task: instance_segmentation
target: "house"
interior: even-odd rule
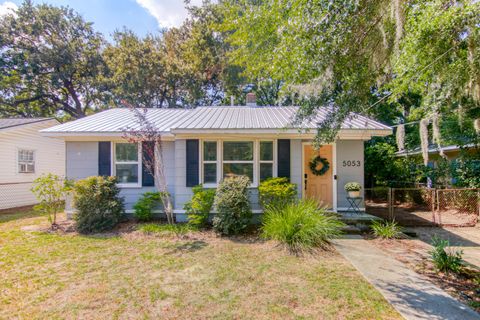
[[[0,210],[17,207],[31,205],[37,202],[34,196],[30,190],[32,186],[32,182],[43,173],[54,173],[60,175],[65,174],[65,142],[61,140],[42,136],[39,134],[39,130],[45,129],[59,124],[57,120],[50,118],[17,118],[15,119],[0,119]]]
[[[199,184],[214,188],[223,177],[232,174],[247,175],[251,180],[251,202],[254,213],[260,213],[257,188],[260,181],[268,177],[287,177],[297,185],[299,197],[314,197],[333,210],[346,210],[348,206],[344,185],[351,180],[363,184],[364,170],[364,142],[374,136],[383,136],[391,134],[391,128],[361,115],[354,115],[343,124],[335,143],[322,146],[318,152],[313,149],[312,144],[316,124],[327,115],[321,110],[314,120],[307,121],[298,128],[290,125],[298,107],[216,106],[191,109],[146,109],[146,116],[163,134],[163,160],[167,175],[168,190],[172,194],[177,221],[185,220],[183,205],[192,197],[192,187]],[[133,111],[120,108],[104,111],[78,120],[42,130],[44,136],[64,139],[66,143],[66,177],[79,179],[94,175],[114,175],[118,176],[121,193],[125,198],[127,213],[132,211],[132,207],[142,193],[154,190],[152,178],[142,165],[142,145],[130,144],[122,138],[125,128],[138,129]],[[328,170],[322,175],[312,175],[309,165],[313,156],[318,154],[329,162]],[[67,213],[72,213],[71,208],[67,208]]]
[[[474,144],[467,144],[462,146],[457,145],[453,145],[443,146],[441,148],[447,160],[452,161],[458,158],[462,150],[468,153],[478,152],[478,147]],[[411,150],[404,150],[396,152],[396,157],[412,157],[420,159],[422,158],[422,151],[420,146]],[[442,158],[440,154],[440,147],[435,144],[431,144],[428,149],[429,159],[432,165]]]

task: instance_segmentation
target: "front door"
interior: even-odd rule
[[[326,206],[328,208],[333,208],[333,167],[332,146],[330,145],[321,146],[320,150],[316,150],[310,145],[304,145],[304,179],[305,197],[308,198],[314,199],[319,202],[322,206]],[[311,161],[318,156],[325,159],[328,161],[329,167],[325,173],[319,174],[323,166],[322,162],[318,161],[316,169],[318,174],[314,174],[311,169]]]

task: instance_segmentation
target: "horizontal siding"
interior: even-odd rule
[[[30,190],[31,186],[31,182],[43,174],[50,173],[65,176],[65,144],[64,140],[41,136],[38,131],[58,124],[56,120],[49,120],[36,123],[19,126],[0,131],[0,183],[13,183],[26,182],[24,184],[0,186],[0,209],[35,204],[36,200]],[[35,173],[18,173],[17,161],[18,149],[35,150]]]
[[[67,142],[67,176],[72,179],[76,180],[98,175],[98,142]],[[163,141],[163,153],[162,157],[165,164],[165,169],[168,189],[174,199],[175,191],[174,185],[175,181],[175,142]],[[120,195],[124,198],[126,210],[132,210],[135,203],[143,193],[155,191],[155,187],[141,187],[131,188],[125,187],[121,189]],[[72,209],[70,206],[68,210]]]
[[[358,182],[362,185],[361,195],[363,198],[364,186],[364,142],[356,140],[339,140],[336,145],[337,161],[337,205],[339,210],[346,210],[349,206],[347,199],[347,193],[344,189],[345,184],[349,182]],[[360,166],[343,166],[343,161],[360,161]],[[364,202],[359,206],[364,208]]]

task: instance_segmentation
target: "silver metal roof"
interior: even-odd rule
[[[140,129],[135,113],[128,109],[124,108],[117,108],[115,109],[109,109],[92,115],[43,130],[40,132],[77,133],[121,133],[127,130],[136,130]],[[149,122],[155,125],[157,130],[161,132],[169,132],[171,127],[191,112],[191,110],[185,109],[141,109],[140,112],[145,112],[146,117]]]
[[[194,130],[239,130],[264,129],[277,131],[283,129],[316,129],[318,123],[325,119],[327,111],[322,109],[311,121],[307,121],[300,126],[293,127],[292,122],[299,107],[244,107],[200,107],[193,109],[143,109],[149,121],[155,125],[160,132],[178,132]],[[77,120],[49,128],[41,131],[48,133],[120,133],[128,129],[140,129],[134,114],[131,110],[123,108],[111,109]],[[343,123],[342,129],[370,130],[391,131],[391,128],[376,121],[360,115],[353,115]]]
[[[40,122],[50,120],[53,118],[0,118],[0,129],[4,129],[23,125]]]
[[[199,107],[195,109],[182,121],[177,122],[173,129],[273,129],[283,129],[287,128],[300,129],[314,129],[318,127],[318,123],[325,119],[328,111],[325,109],[320,109],[316,116],[309,121],[305,121],[301,126],[292,126],[292,124],[299,107],[241,107]],[[342,124],[342,129],[392,130],[391,128],[376,121],[360,115],[352,114],[353,115]]]

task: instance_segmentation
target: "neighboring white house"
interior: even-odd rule
[[[174,209],[179,221],[185,220],[183,205],[192,197],[192,187],[198,184],[214,188],[226,175],[239,174],[248,176],[252,182],[250,192],[253,211],[260,213],[257,187],[262,180],[269,177],[286,177],[297,185],[299,197],[315,198],[333,210],[347,210],[348,206],[344,186],[347,182],[356,181],[363,185],[364,171],[364,142],[374,136],[383,136],[391,134],[391,128],[366,117],[353,114],[343,124],[336,141],[331,144],[322,146],[319,150],[314,150],[311,143],[319,122],[325,119],[325,110],[320,111],[316,118],[294,127],[292,122],[298,107],[276,107],[232,106],[228,107],[198,107],[194,109],[147,109],[146,117],[163,133],[163,158],[168,186],[174,201]],[[133,205],[145,191],[154,191],[153,178],[144,169],[142,162],[142,145],[131,144],[123,139],[125,128],[137,129],[134,115],[131,110],[119,108],[107,110],[78,120],[43,130],[42,135],[60,138],[66,141],[66,176],[75,180],[94,175],[112,175],[118,177],[122,195],[125,199],[127,212],[131,212]],[[310,160],[319,155],[328,162],[325,173],[319,175],[310,171]],[[67,204],[67,213],[72,213],[72,209]]]
[[[65,144],[62,140],[41,136],[39,130],[45,129],[60,124],[57,120],[50,118],[17,118],[15,119],[0,119],[0,210],[10,208],[31,205],[36,203],[36,199],[30,190],[32,186],[32,181],[44,173],[53,173],[59,175],[64,175],[65,171]]]

